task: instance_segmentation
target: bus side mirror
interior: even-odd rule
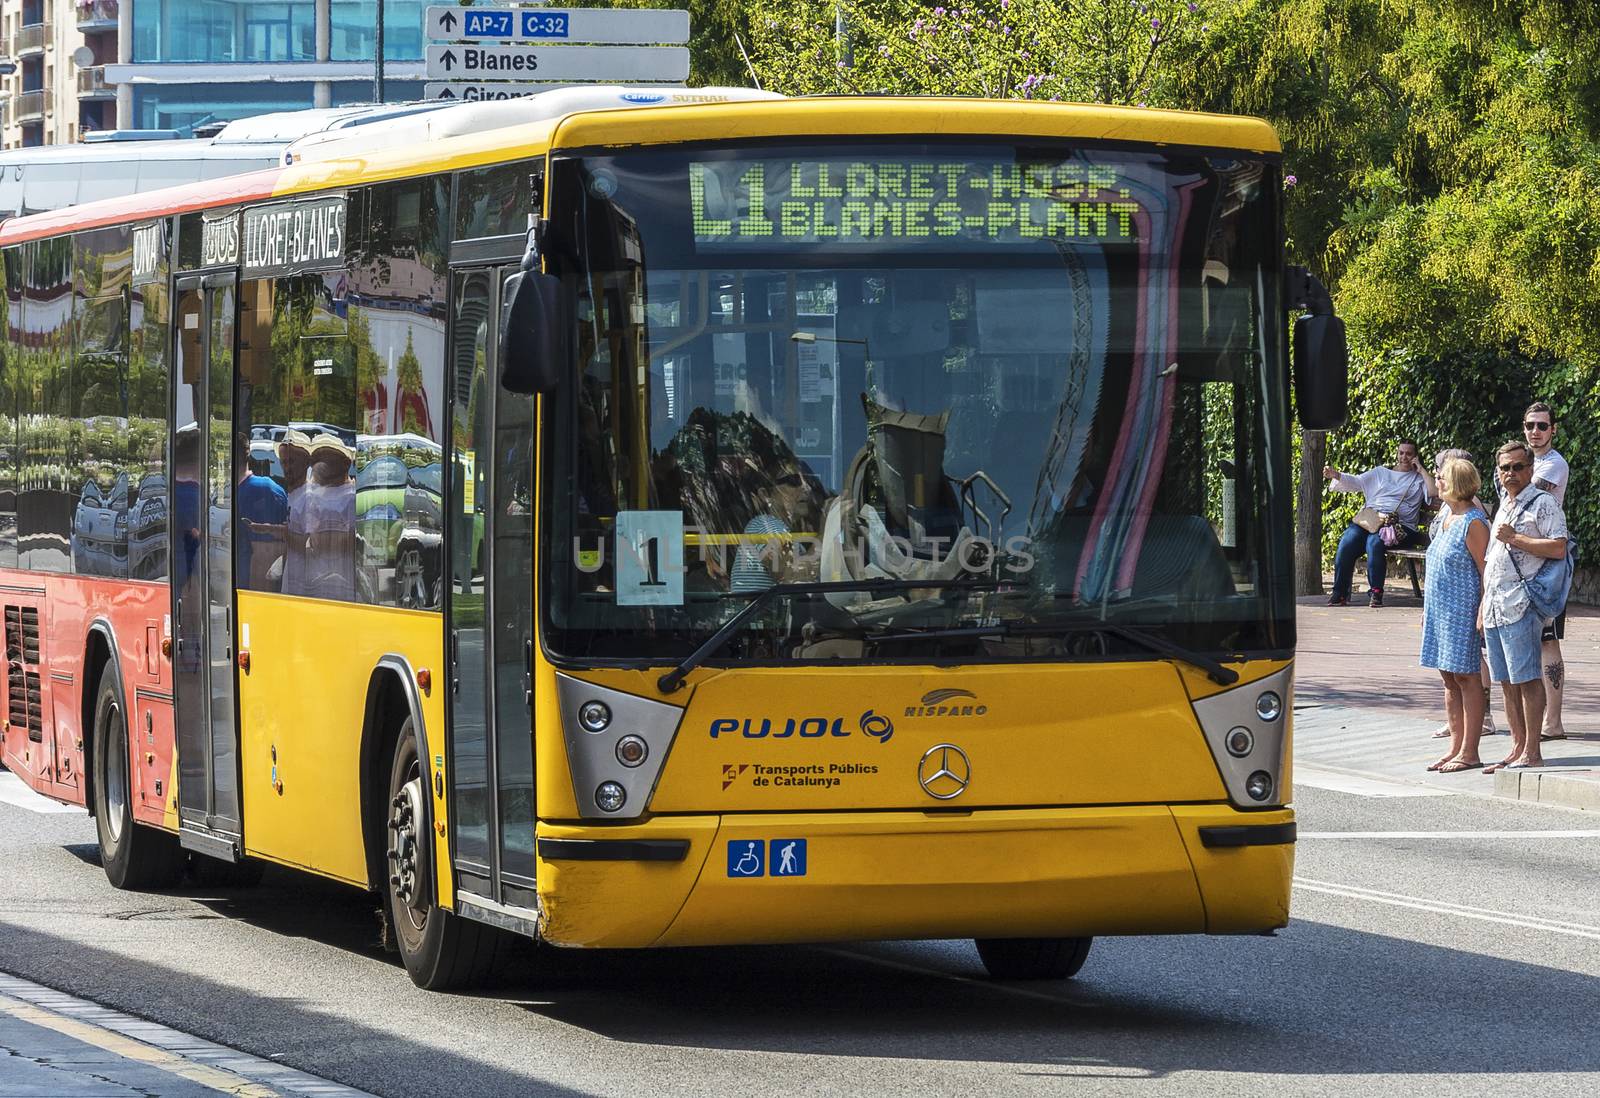
[[[1348,352],[1345,325],[1333,312],[1331,298],[1318,279],[1303,267],[1292,267],[1287,271],[1289,284],[1287,303],[1290,308],[1304,308],[1310,311],[1295,322],[1293,336],[1293,378],[1300,426],[1309,430],[1332,430],[1343,425],[1347,417],[1348,395]]]
[[[556,390],[567,367],[567,317],[560,278],[535,270],[522,270],[508,277],[504,285],[500,339],[501,385],[509,391],[524,394],[547,394]]]
[[[1296,400],[1301,426],[1309,430],[1329,430],[1341,427],[1347,419],[1348,355],[1344,322],[1334,315],[1306,315],[1295,322],[1293,365]]]

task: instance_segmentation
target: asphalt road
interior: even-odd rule
[[[1594,814],[1466,796],[1370,796],[1303,788],[1294,923],[1275,938],[1100,939],[1074,982],[998,985],[985,979],[970,943],[929,942],[529,957],[508,985],[475,996],[422,993],[377,945],[373,905],[355,893],[276,869],[252,890],[196,889],[158,895],[115,892],[98,867],[92,822],[80,814],[42,814],[0,801],[0,970],[381,1095],[686,1094],[1239,1094],[1597,1094],[1600,1086],[1600,821]]]

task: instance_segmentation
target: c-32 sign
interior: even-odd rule
[[[532,9],[447,5],[428,6],[424,20],[428,38],[438,41],[516,41],[636,44],[685,44],[690,36],[690,16],[686,10],[626,10],[542,8]]]

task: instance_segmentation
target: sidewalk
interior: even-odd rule
[[[1425,769],[1442,755],[1448,742],[1430,737],[1444,722],[1444,690],[1438,673],[1418,666],[1422,606],[1404,583],[1390,584],[1384,608],[1325,606],[1325,596],[1297,599],[1298,647],[1295,692],[1295,770],[1369,777],[1415,785],[1419,794],[1468,791],[1600,812],[1600,608],[1572,607],[1562,651],[1568,674],[1563,716],[1569,739],[1542,744],[1546,767],[1540,770],[1438,775]],[[1502,734],[1481,740],[1481,755],[1485,764],[1501,760],[1510,749],[1499,688],[1495,688],[1494,715]]]

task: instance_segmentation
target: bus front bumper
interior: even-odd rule
[[[1293,811],[1238,812],[1224,804],[919,812],[874,812],[661,817],[633,827],[538,825],[541,926],[544,939],[564,947],[625,948],[892,939],[1266,932],[1287,924],[1294,849]]]

